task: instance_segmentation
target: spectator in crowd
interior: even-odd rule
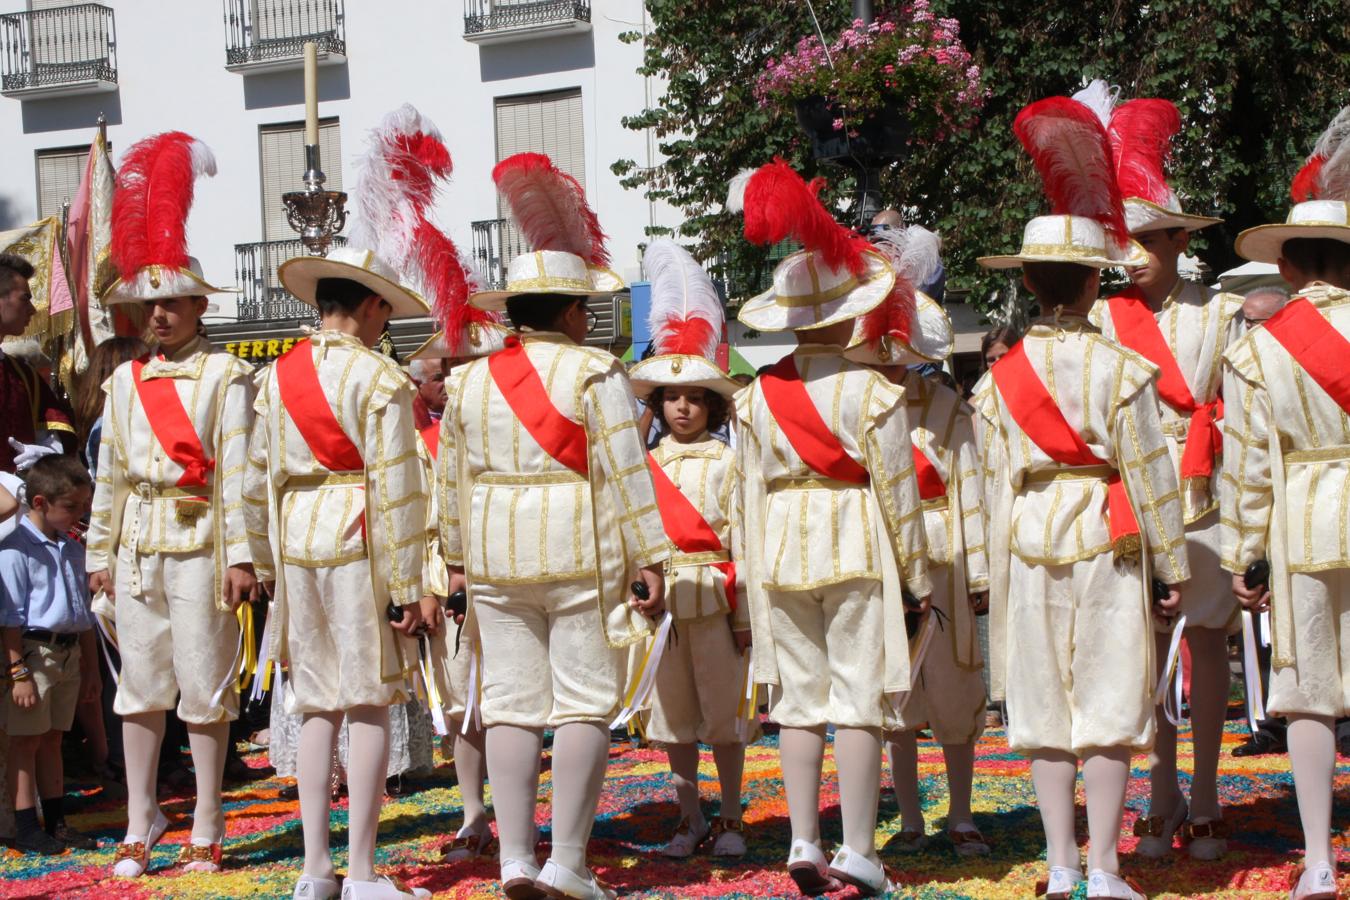
[[[76,393],[73,399],[75,427],[91,474],[96,476],[104,407],[103,384],[121,363],[147,355],[149,348],[140,338],[117,336],[106,340],[95,347],[90,354],[88,369],[77,379]]]
[[[985,370],[989,369],[1020,340],[1022,335],[1017,329],[1009,325],[994,328],[985,334],[981,343],[981,354]]]
[[[0,349],[0,471],[14,472],[26,468],[43,455],[73,451],[74,436],[69,410],[33,367]],[[0,253],[0,339],[23,335],[35,311],[28,283],[34,272],[33,266],[23,258],[9,253]]]

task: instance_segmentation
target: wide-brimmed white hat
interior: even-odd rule
[[[1130,234],[1135,235],[1153,231],[1181,228],[1187,231],[1195,231],[1222,222],[1220,218],[1188,214],[1181,210],[1179,202],[1173,193],[1166,205],[1161,205],[1140,197],[1125,197],[1124,202],[1124,212],[1127,226]]]
[[[831,269],[817,251],[798,251],[785,259],[775,268],[771,289],[743,303],[736,318],[748,327],[765,333],[818,328],[855,318],[869,312],[886,298],[895,282],[895,275],[888,261],[879,253],[870,250],[863,253],[864,271],[857,276],[847,269]]]
[[[1136,267],[1148,263],[1148,253],[1136,242],[1131,239],[1126,247],[1119,247],[1110,241],[1103,226],[1095,219],[1073,215],[1049,215],[1034,217],[1025,225],[1021,249],[1017,254],[981,257],[976,261],[983,267],[993,269],[1017,268],[1028,262],[1067,262],[1095,268]]]
[[[582,296],[599,296],[615,294],[627,289],[621,277],[608,268],[588,265],[580,256],[569,252],[553,250],[541,250],[521,254],[510,262],[506,275],[505,289],[474,292],[469,298],[469,303],[480,309],[492,311],[505,310],[508,298],[526,294],[556,294]]]
[[[356,282],[366,287],[389,303],[393,311],[390,318],[406,318],[426,315],[429,311],[429,305],[416,291],[402,283],[399,273],[372,251],[349,246],[332,250],[328,256],[299,256],[283,262],[278,268],[278,276],[286,290],[303,302],[317,307],[316,292],[318,282],[324,278],[344,279]]]
[[[455,348],[447,345],[444,331],[439,331],[408,356],[409,360],[424,359],[471,359],[489,355],[504,348],[505,339],[512,334],[511,329],[501,323],[473,321],[464,326],[462,337]]]
[[[949,356],[954,345],[954,332],[948,315],[937,301],[921,291],[916,291],[914,312],[908,338],[902,339],[895,335],[887,334],[871,340],[866,331],[864,318],[860,318],[855,326],[854,337],[843,355],[850,360],[869,365],[912,365],[941,362]]]
[[[237,292],[237,288],[214,286],[205,280],[200,262],[196,257],[189,257],[188,265],[184,268],[161,265],[150,265],[136,271],[130,279],[119,278],[106,288],[100,299],[105,305],[170,299],[178,297],[208,296],[212,294]]]
[[[640,399],[645,399],[657,388],[669,386],[701,387],[729,398],[743,388],[706,357],[690,354],[667,354],[650,357],[634,364],[629,370],[629,378],[636,396]]]
[[[1239,234],[1235,243],[1235,252],[1241,257],[1255,262],[1278,263],[1285,241],[1297,238],[1324,238],[1350,243],[1350,220],[1346,202],[1338,200],[1310,200],[1295,205],[1290,211],[1285,223],[1262,225],[1247,229]]]

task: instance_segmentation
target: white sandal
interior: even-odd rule
[[[162,811],[157,811],[155,820],[152,824],[146,837],[142,837],[128,834],[116,848],[113,869],[113,875],[117,877],[134,878],[143,875],[149,868],[150,852],[163,836],[169,826],[169,822]]]

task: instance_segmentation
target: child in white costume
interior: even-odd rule
[[[1215,860],[1227,849],[1217,787],[1217,770],[1230,681],[1227,638],[1238,626],[1238,608],[1219,562],[1219,464],[1221,354],[1241,334],[1240,297],[1179,278],[1177,261],[1189,244],[1189,234],[1221,220],[1184,213],[1165,176],[1164,165],[1171,139],[1182,123],[1174,105],[1163,99],[1134,99],[1113,108],[1113,91],[1098,80],[1076,95],[1094,109],[1107,127],[1128,230],[1149,255],[1145,265],[1130,269],[1131,288],[1096,303],[1090,317],[1105,337],[1139,353],[1160,369],[1158,386],[1164,434],[1180,487],[1192,577],[1186,587],[1180,618],[1155,624],[1159,677],[1167,664],[1173,627],[1183,626],[1191,662],[1189,705],[1194,739],[1194,768],[1188,804],[1177,781],[1177,729],[1161,705],[1155,711],[1157,738],[1151,760],[1150,813],[1135,820],[1136,853],[1155,858],[1171,853],[1174,833],[1181,831],[1190,857]]]
[[[621,289],[622,283],[607,268],[602,236],[580,185],[540,154],[518,154],[498,164],[493,178],[534,251],[518,257],[508,267],[506,290],[474,293],[469,301],[479,309],[505,310],[521,336],[508,338],[505,349],[466,366],[443,417],[437,477],[442,552],[451,569],[450,591],[468,589],[470,608],[463,637],[482,646],[481,711],[499,835],[503,889],[514,900],[537,897],[611,898],[615,894],[588,870],[585,854],[607,763],[609,723],[619,708],[624,668],[620,650],[648,636],[651,616],[663,613],[663,562],[669,555],[636,418],[633,392],[621,365],[611,354],[581,346],[591,325],[585,298]],[[544,729],[553,728],[552,856],[541,869],[536,861],[534,816]],[[630,594],[635,577],[645,598]]]
[[[651,454],[662,517],[676,552],[667,565],[667,606],[674,618],[677,638],[665,652],[658,669],[645,729],[648,738],[667,753],[683,819],[661,852],[668,857],[688,857],[709,838],[715,856],[742,856],[745,851],[740,801],[745,744],[756,736],[753,697],[746,699],[746,652],[751,640],[743,577],[731,559],[732,504],[737,482],[733,450],[709,434],[726,422],[730,398],[741,388],[711,360],[724,331],[724,312],[711,279],[686,250],[667,237],[651,242],[643,258],[651,289],[650,320],[654,355],[635,364],[629,371],[636,395],[647,403],[665,433]],[[698,798],[698,743],[711,744],[721,786],[720,815],[710,823],[705,819]]]
[[[289,292],[320,310],[321,328],[262,372],[244,487],[253,557],[265,580],[274,580],[268,656],[291,664],[284,688],[288,712],[302,714],[298,775],[306,859],[294,895],[327,899],[339,893],[329,847],[330,782],[334,747],[344,713],[349,723],[349,871],[342,889],[343,900],[428,896],[374,872],[374,853],[388,756],[389,706],[408,701],[407,681],[416,662],[416,648],[408,638],[420,624],[427,535],[427,484],[412,415],[413,385],[393,361],[371,350],[390,316],[425,315],[425,301],[401,284],[398,274],[371,251],[346,246],[322,257],[299,257],[281,265],[278,275]]]
[[[1305,858],[1291,876],[1291,900],[1334,900],[1338,893],[1331,823],[1336,756],[1334,722],[1350,713],[1350,555],[1347,549],[1347,485],[1350,481],[1350,393],[1344,381],[1350,323],[1350,170],[1350,107],[1337,116],[1292,184],[1295,204],[1285,224],[1259,226],[1239,234],[1235,249],[1245,259],[1275,264],[1297,293],[1282,310],[1229,349],[1224,357],[1226,414],[1223,508],[1223,565],[1232,575],[1232,590],[1250,612],[1271,611],[1272,669],[1267,710],[1288,717],[1288,745],[1305,844]],[[1245,582],[1248,567],[1268,557],[1267,584]]]
[[[1092,110],[1070,98],[1048,98],[1022,109],[1013,128],[1040,171],[1055,214],[1034,218],[1026,225],[1020,254],[980,259],[988,268],[1024,267],[1024,282],[1047,312],[976,386],[977,433],[986,467],[991,595],[990,646],[994,697],[1007,693],[1009,746],[1029,755],[1050,867],[1045,896],[1065,900],[1083,878],[1074,833],[1074,787],[1078,762],[1083,761],[1090,839],[1087,897],[1138,900],[1144,896],[1118,874],[1117,846],[1132,751],[1147,749],[1153,740],[1153,647],[1150,611],[1172,612],[1181,600],[1176,586],[1189,576],[1176,478],[1160,428],[1154,366],[1101,336],[1085,317],[1097,295],[1100,267],[1139,265],[1145,254],[1126,234],[1104,129]],[[1166,595],[1151,599],[1153,579],[1167,585]]]
[[[175,706],[188,731],[198,786],[192,836],[180,859],[191,870],[219,871],[225,823],[220,794],[230,720],[238,718],[237,672],[240,648],[236,608],[258,593],[245,532],[241,488],[252,409],[251,369],[232,355],[216,351],[198,333],[207,295],[221,291],[203,281],[198,263],[186,255],[185,227],[193,176],[216,171],[209,149],[181,132],[169,132],[134,144],[121,163],[114,195],[112,259],[121,277],[104,293],[103,302],[144,304],[158,345],[148,358],[123,364],[103,386],[107,397],[86,561],[96,614],[115,622],[123,662],[114,710],[122,716],[128,789],[128,832],[117,853],[113,874],[134,877],[147,871],[150,850],[168,827],[155,795],[165,711]],[[170,170],[185,181],[159,177]]]
[[[873,371],[842,358],[856,319],[884,301],[896,279],[890,263],[861,238],[836,224],[801,178],[780,160],[755,172],[742,186],[746,237],[756,243],[775,243],[790,234],[808,247],[778,265],[772,290],[743,304],[738,318],[759,331],[797,330],[799,347],[737,397],[737,458],[742,477],[741,555],[753,629],[755,680],[771,686],[770,716],[781,725],[780,748],[793,835],[788,871],[805,894],[821,893],[848,882],[869,896],[893,888],[874,848],[886,699],[910,689],[909,653],[905,639],[902,590],[924,601],[930,593],[921,512],[912,456],[893,452],[909,443],[910,428],[902,390]],[[833,723],[845,844],[830,862],[821,850],[818,811],[821,768],[829,723]]]
[[[975,624],[975,613],[987,606],[988,573],[984,544],[983,486],[969,407],[950,389],[935,379],[925,378],[906,366],[944,361],[954,344],[951,325],[940,305],[914,286],[928,282],[940,264],[939,236],[919,226],[881,230],[872,241],[892,262],[897,282],[884,304],[857,320],[853,344],[844,356],[875,368],[904,390],[927,540],[932,610],[912,640],[918,665],[911,673],[912,688],[887,719],[885,736],[902,822],[898,845],[902,851],[918,851],[927,845],[918,787],[916,730],[927,725],[943,747],[949,789],[948,836],[959,855],[986,855],[990,848],[974,824],[970,805],[976,741],[983,732],[986,694]]]

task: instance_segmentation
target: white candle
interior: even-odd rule
[[[304,45],[304,84],[306,115],[305,144],[317,147],[319,142],[317,80],[317,43],[307,41]]]

